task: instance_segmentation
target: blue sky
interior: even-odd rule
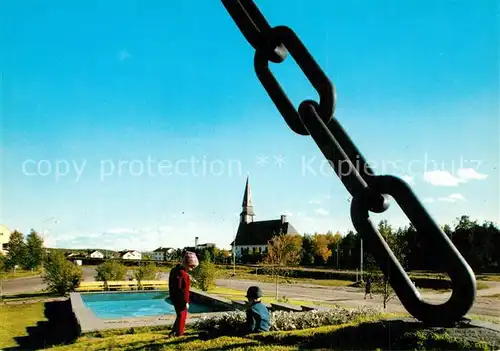
[[[161,245],[179,247],[194,244],[194,237],[228,248],[236,230],[246,176],[250,175],[257,221],[276,218],[285,213],[301,232],[345,231],[351,228],[348,194],[335,174],[322,165],[323,157],[310,137],[295,135],[287,126],[253,72],[253,51],[219,1],[27,1],[2,1],[2,201],[1,222],[13,229],[46,231],[47,245],[61,247],[93,247],[149,250]],[[317,1],[313,7],[306,1],[275,0],[256,2],[272,25],[288,25],[296,32],[336,86],[338,97],[336,115],[377,172],[406,178],[438,223],[451,223],[463,213],[475,219],[499,221],[499,29],[498,4],[495,0]],[[302,99],[318,97],[291,58],[271,67],[297,107]],[[375,220],[386,218],[395,226],[407,224],[407,219],[394,206]]]

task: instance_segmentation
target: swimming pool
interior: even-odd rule
[[[175,310],[168,298],[168,292],[163,291],[159,292],[139,292],[113,293],[81,294],[84,305],[94,313],[98,317],[102,319],[112,319],[132,317],[141,317],[163,315],[175,315]],[[190,303],[189,309],[189,313],[201,313],[212,312],[213,310],[210,306],[194,303]]]

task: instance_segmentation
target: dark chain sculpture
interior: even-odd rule
[[[271,27],[256,5],[252,0],[221,0],[224,6],[246,39],[255,50],[254,67],[257,76],[288,125],[298,135],[310,135],[333,168],[352,197],[351,208],[351,217],[354,227],[359,233],[403,305],[410,314],[427,325],[438,326],[452,326],[461,321],[474,303],[476,295],[476,281],[473,271],[446,235],[427,212],[407,183],[397,177],[386,175],[376,176],[353,142],[334,116],[336,97],[335,87],[291,28],[284,26]],[[441,257],[441,267],[451,277],[453,291],[451,297],[448,301],[438,305],[425,302],[410,280],[407,274],[370,218],[370,212],[383,213],[389,208],[388,195],[393,197],[417,231],[428,254]],[[281,64],[290,53],[319,95],[319,103],[311,100],[302,101],[297,111],[269,69],[269,61]]]

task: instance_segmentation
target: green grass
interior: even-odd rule
[[[489,281],[500,282],[500,274],[497,274],[493,275],[478,275],[476,276],[477,280],[482,280]]]
[[[14,274],[14,271],[2,272],[0,274],[0,278],[7,280],[8,279],[23,278],[37,276],[41,274],[41,270],[35,270],[32,272],[31,270],[17,269]]]
[[[194,330],[188,329],[184,337],[168,339],[169,327],[159,326],[97,332],[78,338],[72,344],[45,349],[57,351],[126,350],[250,350],[263,351],[298,350],[299,346],[311,349],[330,347],[337,349],[366,349],[387,348],[386,340],[395,340],[398,344],[390,346],[394,349],[405,349],[417,347],[421,349],[484,349],[484,344],[476,340],[470,341],[469,337],[459,338],[443,333],[424,330],[415,330],[410,327],[396,323],[388,325],[384,319],[397,316],[401,317],[409,315],[406,313],[398,314],[382,314],[376,317],[358,319],[346,324],[293,331],[264,333],[245,337],[224,336],[206,340]],[[16,346],[15,337],[26,336],[26,328],[45,320],[43,303],[11,305],[0,306],[0,349]],[[227,289],[220,292],[235,293]],[[486,320],[479,316],[468,316]],[[390,338],[386,333],[390,330]]]
[[[126,350],[252,350],[259,351],[313,349],[334,349],[339,350],[356,349],[453,349],[460,350],[467,349],[482,350],[487,349],[487,343],[476,338],[467,336],[461,337],[454,336],[445,331],[421,329],[417,326],[398,322],[392,322],[384,321],[385,315],[382,319],[370,318],[363,318],[346,324],[301,330],[278,332],[269,332],[242,337],[224,336],[204,340],[202,336],[193,331],[188,330],[183,337],[168,339],[167,335],[169,331],[165,328],[153,330],[139,329],[134,330],[109,332],[105,334],[85,336],[77,340],[76,344],[52,348],[47,350],[59,351]]]
[[[489,316],[481,315],[469,314],[465,316],[473,320],[476,320],[488,322],[496,324],[500,324],[500,317]]]
[[[40,302],[36,303],[32,303],[11,305],[0,305],[0,349],[16,346],[17,344],[14,338],[28,335],[27,334],[25,329],[29,326],[33,326],[37,324],[37,322],[45,320],[44,313],[44,304]]]
[[[48,292],[42,291],[35,291],[37,292],[21,293],[20,293],[12,295],[3,295],[0,299],[1,302],[22,301],[24,300],[43,299],[61,296],[56,294]]]
[[[282,284],[296,284],[300,283],[305,284],[312,284],[324,286],[349,286],[354,282],[347,280],[329,279],[321,280],[302,278],[280,277],[279,281],[281,285]],[[243,270],[241,270],[236,273],[235,279],[251,280],[269,283],[274,283],[275,279],[273,276],[260,274],[252,274]],[[232,278],[232,271],[219,270],[219,278]]]

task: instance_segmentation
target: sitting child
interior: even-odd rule
[[[270,317],[269,312],[267,308],[261,301],[262,294],[261,289],[257,286],[251,286],[247,291],[246,295],[249,305],[249,306],[246,312],[246,323],[243,332],[245,334],[263,332],[269,331],[270,327]]]

